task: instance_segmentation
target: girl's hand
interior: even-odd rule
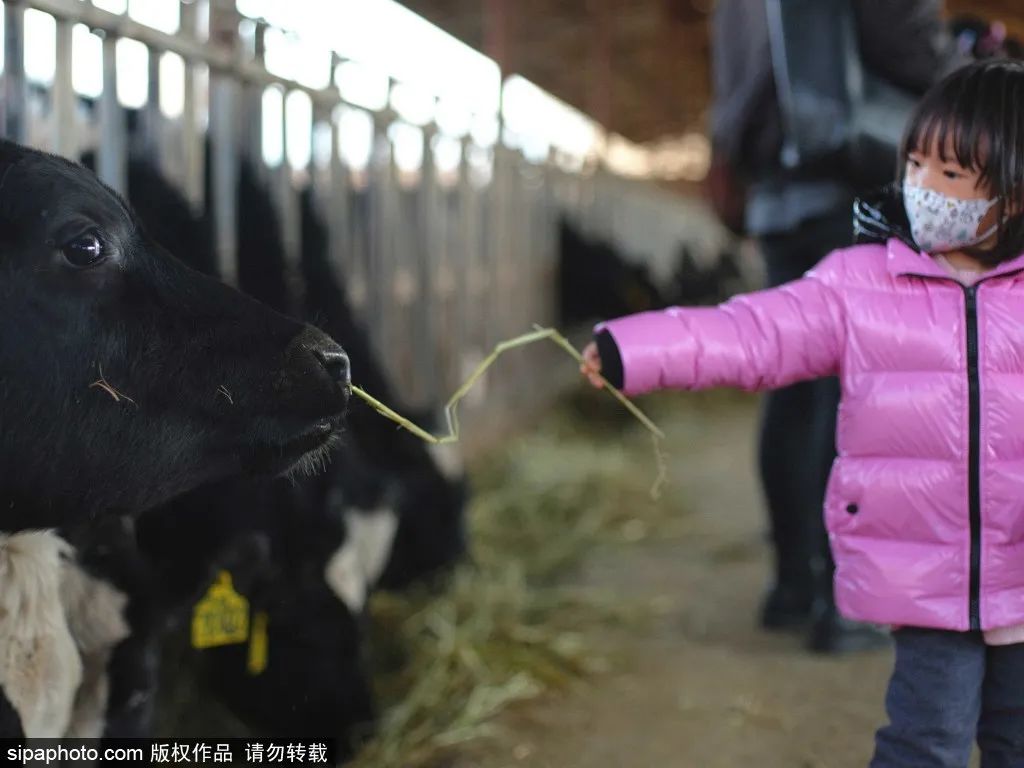
[[[590,383],[596,388],[600,389],[605,386],[599,375],[602,367],[600,358],[597,346],[595,342],[590,342],[584,349],[582,353],[584,360],[580,367],[580,372],[589,379]]]

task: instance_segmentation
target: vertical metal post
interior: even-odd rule
[[[159,169],[164,167],[163,158],[164,135],[163,126],[163,116],[160,106],[160,68],[162,52],[151,48],[147,48],[148,57],[147,74],[148,87],[147,94],[147,101],[142,110],[141,116],[142,122],[138,145],[145,155],[153,160]]]
[[[99,122],[100,136],[97,163],[97,176],[118,193],[126,194],[126,151],[127,147],[126,136],[125,116],[118,99],[117,88],[117,69],[116,50],[117,38],[111,34],[105,34],[102,41],[102,52],[103,90],[100,97],[99,110],[100,118]]]
[[[218,270],[222,279],[229,284],[237,285],[238,276],[237,255],[237,200],[238,154],[235,144],[234,120],[236,89],[230,78],[220,73],[210,75],[210,150],[213,154],[211,161],[215,240],[217,253]]]
[[[245,84],[244,89],[243,119],[240,126],[242,150],[254,167],[260,169],[262,178],[266,181],[265,167],[262,155],[262,109],[263,87],[258,84]],[[267,26],[263,20],[257,20],[255,29],[252,54],[253,60],[262,67],[265,61],[266,42],[265,41]]]
[[[199,121],[198,88],[196,63],[185,59],[184,64],[183,99],[183,111],[181,119],[181,134],[183,165],[183,185],[186,197],[196,210],[201,210],[205,202],[205,142],[200,130]],[[180,35],[193,39],[198,38],[199,13],[198,2],[182,3],[180,10]]]
[[[75,159],[78,154],[76,115],[76,98],[72,83],[73,25],[65,19],[56,19],[56,55],[54,80],[52,93],[53,113],[53,149],[56,154]]]
[[[459,218],[456,237],[455,264],[458,335],[460,341],[454,367],[454,376],[461,381],[464,369],[468,368],[476,345],[475,330],[477,325],[473,320],[474,308],[478,306],[474,288],[475,284],[476,254],[479,243],[478,237],[480,218],[474,201],[468,161],[470,140],[467,136],[462,138],[455,193]]]
[[[288,287],[287,295],[290,301],[294,303],[293,310],[297,311],[301,307],[304,300],[301,277],[301,226],[298,195],[293,178],[293,170],[288,157],[288,144],[289,134],[297,128],[289,125],[287,108],[288,94],[286,90],[283,95],[283,104],[281,122],[283,151],[282,160],[275,177],[277,204],[280,218],[285,259],[285,280]]]
[[[514,234],[510,225],[511,202],[509,181],[511,177],[510,160],[511,151],[504,147],[499,140],[494,149],[493,178],[489,198],[492,229],[490,233],[485,269],[488,275],[485,320],[486,334],[486,348],[489,349],[502,340],[505,331],[503,307],[505,303],[504,291],[506,287],[506,263],[513,253],[511,239]],[[504,396],[507,390],[508,377],[496,377],[493,386],[493,399],[496,409],[505,410]]]
[[[27,93],[24,69],[24,8],[20,0],[8,0],[3,5],[4,19],[4,47],[3,98],[0,106],[3,116],[2,129],[5,137],[16,142],[24,142],[26,133]]]
[[[396,182],[395,178],[392,146],[387,136],[387,129],[393,116],[389,109],[373,114],[374,122],[373,150],[368,169],[371,213],[367,267],[368,310],[367,321],[378,353],[390,372],[394,372],[394,356],[389,348],[395,309],[393,298],[394,290],[393,251],[394,247],[394,199]],[[404,394],[405,386],[403,382],[398,382],[397,390]]]
[[[438,201],[440,193],[434,159],[433,142],[437,127],[431,124],[423,128],[423,156],[420,172],[418,190],[420,236],[414,243],[409,257],[414,258],[416,279],[420,287],[414,307],[412,337],[416,377],[421,383],[416,392],[423,402],[435,406],[439,398],[438,387],[438,360],[446,340],[440,339],[437,332],[443,326],[437,314],[443,305],[439,298],[437,279],[444,242],[440,238]]]
[[[211,164],[215,238],[219,272],[224,282],[237,286],[238,276],[237,253],[237,214],[238,162],[237,133],[235,124],[237,112],[237,85],[228,73],[210,72],[210,145],[213,156]],[[238,13],[231,0],[214,0],[210,7],[210,36],[212,42],[236,56],[238,48]]]
[[[330,181],[330,195],[325,209],[328,218],[329,254],[334,268],[344,275],[347,289],[352,290],[355,277],[355,260],[351,252],[352,242],[350,223],[350,173],[340,155],[340,133],[338,109],[336,106],[328,118],[331,126],[329,175]],[[337,88],[335,74],[338,62],[336,53],[331,60],[331,86]]]
[[[405,184],[398,168],[394,142],[390,141],[391,158],[390,169],[392,197],[392,206],[388,221],[389,248],[386,252],[390,274],[389,305],[383,308],[386,314],[386,348],[403,391],[404,401],[420,404],[420,386],[422,382],[416,369],[414,354],[415,341],[414,318],[419,298],[425,288],[419,281],[418,254],[424,239],[424,224],[419,203],[423,189],[421,180],[414,189]]]
[[[489,340],[487,330],[487,315],[489,308],[486,295],[489,275],[487,270],[488,254],[491,247],[494,219],[490,203],[493,191],[493,183],[484,186],[477,184],[470,161],[471,152],[480,150],[467,137],[463,142],[462,162],[460,167],[459,188],[461,219],[460,271],[463,275],[462,324],[462,337],[464,341],[459,360],[459,380],[464,379],[484,357]],[[487,398],[488,377],[466,397],[466,409],[480,409]]]

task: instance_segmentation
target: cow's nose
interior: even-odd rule
[[[314,348],[313,353],[330,376],[334,381],[347,389],[351,383],[350,365],[348,356],[341,348],[335,345]]]

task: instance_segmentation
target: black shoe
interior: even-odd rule
[[[888,632],[874,625],[853,621],[840,616],[833,605],[822,609],[815,609],[808,642],[809,649],[814,652],[834,655],[870,651],[880,649],[889,645],[891,641]]]
[[[777,583],[768,592],[761,607],[760,622],[762,628],[769,630],[786,630],[805,627],[811,620],[813,601],[809,591],[795,588]]]

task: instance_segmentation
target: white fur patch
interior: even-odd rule
[[[102,735],[108,695],[107,666],[112,648],[130,633],[124,615],[127,597],[108,584],[85,573],[74,560],[73,548],[52,531],[34,531],[0,535],[0,686],[19,715],[25,735],[30,738],[97,737]]]
[[[128,597],[107,582],[94,578],[72,563],[65,568],[62,583],[62,598],[68,623],[82,659],[83,677],[74,702],[71,721],[65,736],[78,738],[100,738],[103,733],[109,693],[108,666],[114,647],[131,633],[124,614]]]
[[[346,540],[331,557],[325,569],[326,582],[339,599],[343,601],[353,613],[358,613],[363,609],[370,588],[374,585],[386,566],[391,550],[398,522],[397,514],[390,507],[371,511],[349,510],[345,511],[346,529]]]
[[[71,547],[52,531],[32,531],[0,535],[0,686],[19,715],[25,735],[31,738],[58,738],[64,735],[71,720],[74,698],[82,678],[82,663],[70,631],[61,602],[62,573],[72,554]]]

